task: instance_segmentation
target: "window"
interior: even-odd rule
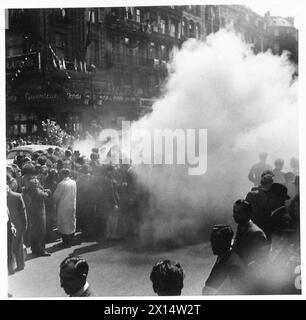
[[[280,30],[276,29],[274,31],[274,36],[279,36],[279,31]]]
[[[174,23],[172,22],[171,21],[170,28],[170,35],[174,37],[175,35],[176,27]]]
[[[154,43],[150,43],[149,50],[148,54],[150,59],[154,59],[155,57],[154,52],[155,54],[155,48]]]
[[[165,34],[166,30],[166,23],[164,19],[161,19],[160,22],[160,29],[161,33]]]
[[[32,133],[34,133],[38,131],[38,128],[36,124],[33,124],[32,127]]]
[[[195,30],[195,35],[196,39],[199,39],[200,38],[200,34],[199,27],[200,26],[196,25]]]
[[[245,19],[248,23],[249,19],[249,15],[247,14],[245,14]]]
[[[136,12],[136,22],[140,23],[141,21],[141,13],[139,9],[137,9]]]
[[[12,57],[12,56],[21,55],[23,54],[23,48],[21,47],[11,47],[13,48],[8,48],[7,56]]]
[[[56,53],[60,58],[64,57],[65,53],[66,41],[66,36],[64,34],[56,33],[55,36],[55,49]]]
[[[94,9],[90,10],[88,12],[88,22],[95,23],[95,13]]]
[[[183,35],[181,36],[185,36],[185,29],[186,25],[185,27],[185,22],[183,19],[182,24],[182,29],[180,30],[182,30],[181,34]]]
[[[20,127],[20,133],[22,134],[26,134],[27,132],[27,125],[25,124],[21,124]]]
[[[161,60],[166,61],[167,60],[166,47],[163,45],[161,45],[160,49],[161,47]]]

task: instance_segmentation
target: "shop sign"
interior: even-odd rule
[[[46,100],[54,100],[59,98],[58,94],[45,93],[37,94],[32,94],[27,92],[26,94],[25,92],[25,99],[29,101]]]

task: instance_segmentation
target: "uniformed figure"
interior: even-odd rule
[[[268,155],[266,152],[263,152],[259,154],[259,162],[252,166],[249,173],[248,178],[254,185],[254,186],[258,186],[260,183],[261,176],[264,171],[267,170],[272,170],[272,167],[268,164],[266,162]]]
[[[156,294],[160,296],[176,296],[181,295],[181,291],[183,287],[183,282],[185,275],[184,270],[178,262],[167,260],[156,263],[151,272],[150,277],[151,282],[152,280],[153,289]]]
[[[86,260],[80,257],[76,256],[66,257],[61,263],[60,266],[60,283],[66,294],[70,297],[86,297],[95,296],[91,289],[87,281],[87,277],[89,269],[88,264]]]
[[[241,259],[231,248],[232,239],[234,234],[230,226],[224,225],[217,225],[212,228],[211,239],[210,237],[213,254],[217,256],[217,259],[211,271],[202,291],[202,295],[219,294],[247,294],[247,267]]]

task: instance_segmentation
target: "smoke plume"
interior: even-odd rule
[[[250,167],[258,161],[258,154],[265,150],[269,155],[268,161],[271,165],[276,158],[283,158],[285,162],[284,170],[289,171],[289,159],[294,156],[298,158],[298,128],[297,81],[291,80],[296,68],[290,62],[286,53],[276,56],[269,52],[254,54],[250,46],[242,41],[238,35],[226,30],[222,30],[217,33],[210,35],[204,42],[193,39],[186,41],[181,49],[174,52],[169,69],[170,74],[165,85],[163,97],[153,105],[153,112],[135,123],[135,127],[148,130],[161,129],[207,129],[207,172],[200,176],[188,176],[186,166],[165,165],[155,166],[151,171],[141,166],[136,168],[140,182],[147,187],[152,195],[149,209],[144,217],[143,232],[144,239],[151,233],[153,240],[165,240],[171,238],[183,243],[199,236],[206,239],[208,228],[214,223],[232,223],[232,203],[239,198],[244,198],[252,185],[247,178]]]

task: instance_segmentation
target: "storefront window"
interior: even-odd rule
[[[34,133],[38,131],[38,128],[36,124],[33,124],[32,127],[32,133]]]
[[[20,133],[22,134],[26,134],[27,132],[27,125],[25,124],[21,124],[20,127]]]
[[[19,130],[18,125],[14,125],[13,128],[13,133],[14,135],[18,135],[19,134]]]

